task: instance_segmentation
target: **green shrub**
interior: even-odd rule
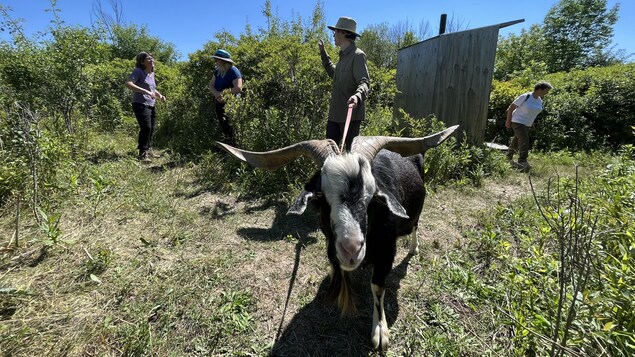
[[[512,347],[515,355],[552,355],[553,341],[584,355],[601,355],[628,356],[635,353],[635,317],[632,297],[635,293],[635,195],[635,148],[626,145],[612,163],[595,175],[584,178],[562,178],[554,180],[550,190],[536,192],[536,202],[525,199],[497,207],[493,215],[479,222],[482,228],[467,235],[467,243],[458,256],[450,259],[464,262],[466,270],[478,272],[475,283],[468,285],[469,294],[481,294],[481,285],[492,286],[486,300],[499,306],[499,321],[493,324],[505,324],[511,327]]]
[[[183,90],[173,107],[181,109],[169,112],[158,133],[160,137],[170,138],[165,143],[183,154],[201,154],[215,148],[212,141],[222,139],[215,115],[215,103],[207,88],[213,73],[214,65],[211,56],[217,48],[225,48],[231,53],[243,75],[243,94],[239,97],[228,96],[226,110],[231,123],[235,130],[238,146],[249,150],[264,151],[275,149],[305,140],[324,137],[331,82],[322,67],[317,47],[314,41],[304,43],[303,38],[308,35],[301,28],[283,25],[276,34],[255,35],[249,32],[236,39],[219,34],[220,43],[209,42],[202,51],[195,52],[181,69],[183,76]],[[239,163],[228,160],[225,167],[228,172],[245,172],[239,175],[236,184],[240,187],[266,193],[280,192],[289,186],[297,184],[316,170],[308,161],[299,160],[271,173],[260,170],[243,170]],[[331,54],[337,53],[331,48]]]
[[[48,200],[49,196],[60,188],[57,178],[59,173],[68,170],[73,161],[71,158],[76,138],[71,135],[49,131],[45,128],[49,122],[27,108],[15,107],[6,113],[8,119],[0,124],[0,167],[0,203],[3,203],[11,194],[19,194],[23,200],[32,201],[34,205],[45,204]]]
[[[158,120],[158,130],[155,136],[155,140],[158,145],[169,147],[174,151],[186,156],[201,155],[213,148],[213,141],[221,138],[219,129],[216,129],[216,123],[213,96],[209,93],[208,84],[212,77],[214,66],[213,60],[210,56],[215,50],[211,50],[211,45],[207,43],[206,50],[198,51],[190,55],[189,61],[173,67],[168,66],[156,68],[168,70],[166,79],[157,83],[160,91],[167,96],[167,101],[159,105]],[[238,67],[242,71],[241,63],[237,62]]]
[[[529,86],[523,86],[518,80],[514,80],[503,82],[494,80],[492,84],[492,91],[490,94],[488,114],[488,118],[493,119],[493,122],[488,123],[485,136],[485,141],[493,141],[499,143],[508,144],[509,140],[513,133],[505,128],[506,111],[512,101],[519,95],[529,90]]]
[[[124,115],[133,115],[130,104],[131,100],[131,93],[125,87],[124,83],[134,67],[134,60],[130,60],[114,59],[114,60],[90,66],[86,70],[89,79],[89,85],[90,97],[84,104],[84,111],[97,128],[107,131],[111,131],[122,126],[124,121]]]
[[[576,151],[597,149],[605,147],[614,150],[625,144],[633,143],[633,136],[631,126],[635,121],[635,64],[631,63],[605,67],[601,67],[547,75],[544,79],[552,83],[555,87],[545,99],[545,109],[536,120],[535,130],[530,136],[534,142],[533,147],[540,150],[552,150],[567,149]],[[504,129],[505,111],[511,102],[519,95],[533,89],[533,85],[521,78],[506,82],[493,81],[493,88],[490,98],[489,117],[495,119],[495,124],[489,127],[485,139],[490,140],[496,138],[506,144],[510,134]]]
[[[453,135],[441,145],[426,152],[425,157],[425,166],[426,182],[430,185],[451,184],[479,186],[487,175],[501,176],[507,172],[507,168],[500,155],[485,147],[475,147],[468,144],[465,140],[459,144]],[[402,113],[405,126],[403,130],[405,137],[423,137],[445,129],[445,124],[433,117],[415,119],[406,114]]]

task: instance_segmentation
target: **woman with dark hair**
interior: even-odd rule
[[[523,171],[528,171],[532,168],[527,161],[529,150],[529,131],[538,115],[543,109],[543,99],[553,87],[549,82],[541,81],[535,84],[533,92],[528,92],[519,96],[512,102],[507,110],[507,116],[505,125],[507,129],[512,129],[514,133],[507,154],[507,158],[512,166]],[[517,163],[513,161],[513,156],[517,150],[519,153],[519,158]]]
[[[335,26],[327,26],[333,33],[335,45],[340,48],[339,60],[335,66],[325,49],[322,39],[318,44],[323,65],[328,75],[332,80],[332,88],[326,132],[326,139],[332,139],[339,145],[344,132],[348,106],[352,105],[353,109],[346,139],[346,149],[350,150],[353,138],[359,134],[361,123],[365,118],[365,102],[370,89],[370,80],[365,53],[355,45],[355,39],[360,36],[356,31],[356,21],[348,17],[340,17]]]
[[[139,154],[138,159],[140,162],[147,163],[151,162],[150,156],[157,157],[157,155],[151,151],[151,142],[156,124],[156,118],[155,103],[157,98],[165,101],[166,97],[156,90],[156,85],[154,73],[155,65],[153,56],[146,52],[140,52],[136,57],[136,67],[131,74],[125,84],[129,89],[133,91],[132,100],[132,107],[139,125],[138,146]]]
[[[229,52],[219,49],[210,57],[214,58],[216,67],[212,79],[209,84],[209,89],[215,99],[216,115],[221,129],[223,133],[225,142],[231,145],[235,145],[235,136],[233,127],[230,124],[225,112],[225,101],[222,94],[226,89],[233,95],[240,95],[243,85],[242,75],[234,63]]]

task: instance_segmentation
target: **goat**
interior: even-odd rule
[[[396,251],[397,236],[411,234],[410,254],[418,254],[416,230],[426,194],[423,173],[423,158],[425,151],[442,143],[457,129],[458,125],[424,138],[402,138],[379,136],[364,137],[360,135],[354,139],[350,152],[341,153],[335,142],[329,139],[305,141],[276,150],[265,152],[245,151],[216,141],[216,144],[237,158],[253,166],[270,170],[283,166],[301,156],[311,157],[321,170],[313,176],[287,212],[291,214],[303,214],[309,201],[315,203],[319,215],[320,227],[327,239],[327,255],[331,265],[329,293],[336,301],[343,314],[356,311],[350,286],[350,272],[354,270],[365,260],[373,265],[371,288],[374,302],[371,344],[374,349],[386,350],[389,342],[389,332],[384,310],[385,281],[392,268]]]

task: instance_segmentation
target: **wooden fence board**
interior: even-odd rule
[[[412,117],[421,118],[434,115],[449,126],[459,124],[466,134],[469,143],[479,145],[483,143],[487,120],[488,105],[491,88],[499,28],[506,23],[476,29],[441,35],[399,50],[398,54],[396,79],[398,92],[395,98],[394,110],[395,116],[399,118],[399,108],[403,108]]]

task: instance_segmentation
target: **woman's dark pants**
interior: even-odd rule
[[[139,127],[138,144],[139,156],[141,156],[149,150],[151,146],[151,142],[156,122],[156,115],[154,106],[149,106],[139,103],[132,103],[133,110],[135,114]]]
[[[228,144],[232,145],[235,144],[234,130],[231,126],[228,119],[225,114],[225,103],[216,102],[216,115],[221,129],[224,135],[224,137]]]

